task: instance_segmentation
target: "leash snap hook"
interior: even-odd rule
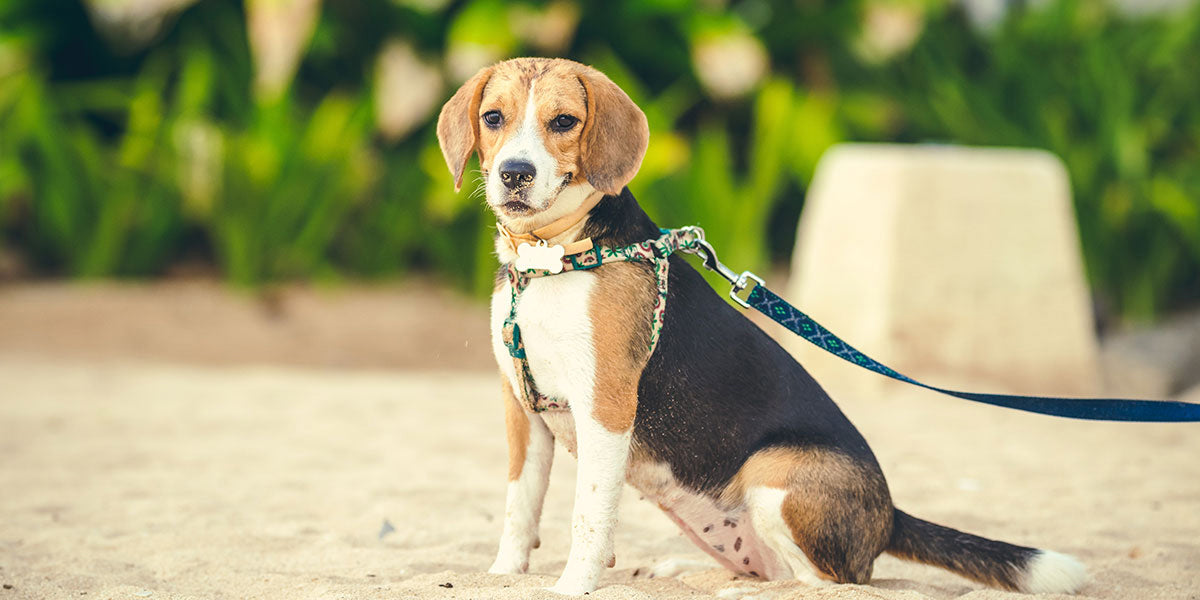
[[[730,292],[730,296],[733,300],[744,308],[752,308],[748,301],[749,294],[746,295],[746,299],[744,299],[738,294],[743,290],[748,289],[752,290],[759,286],[765,285],[765,281],[752,272],[748,271],[744,271],[733,284]],[[752,287],[748,287],[750,280],[756,284]]]
[[[757,286],[765,284],[764,280],[749,270],[738,274],[719,261],[716,253],[712,246],[704,239],[702,231],[697,236],[695,253],[701,256],[705,268],[716,273],[728,281],[732,285],[729,294],[731,299],[744,308],[752,307],[747,300],[742,298],[739,293],[746,289],[752,280]]]

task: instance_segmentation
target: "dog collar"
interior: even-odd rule
[[[564,253],[560,256],[568,256],[588,251],[594,247],[590,237],[563,245],[550,245],[549,240],[569,230],[585,218],[590,212],[605,196],[602,192],[597,191],[592,194],[573,212],[529,233],[517,233],[512,231],[497,220],[496,226],[501,236],[505,239],[512,250],[521,255],[521,245],[525,244],[534,248],[562,248]]]
[[[703,230],[697,227],[685,227],[677,229],[660,229],[660,237],[624,246],[614,247],[592,245],[589,238],[589,247],[575,252],[567,252],[558,259],[558,263],[550,266],[534,267],[524,267],[519,258],[508,265],[509,276],[524,278],[549,276],[571,271],[592,269],[608,263],[619,262],[640,262],[653,263],[664,260],[670,255],[678,251],[693,251],[704,239]]]

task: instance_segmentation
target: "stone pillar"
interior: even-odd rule
[[[970,387],[972,391],[1005,391],[1030,394],[1093,394],[1099,390],[1098,350],[1067,175],[1061,162],[1046,151],[938,146],[848,144],[832,148],[820,161],[801,219],[786,298],[849,343],[902,373],[937,384]],[[837,389],[876,390],[887,379],[842,362],[797,338],[785,344],[820,381]]]

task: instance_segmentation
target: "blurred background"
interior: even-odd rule
[[[1041,148],[1060,158],[1068,168],[1085,264],[1099,327],[1108,330],[1167,323],[1200,303],[1200,6],[1189,0],[653,0],[625,2],[449,0],[7,0],[0,4],[0,279],[5,285],[63,280],[219,281],[263,299],[269,313],[287,304],[278,291],[298,281],[347,290],[364,282],[418,282],[435,290],[436,305],[481,306],[494,270],[489,213],[467,193],[454,194],[432,130],[440,104],[471,74],[494,61],[521,55],[565,56],[597,66],[624,88],[649,116],[652,143],[632,190],[660,225],[705,223],[726,264],[775,272],[787,265],[815,166],[828,147],[844,141],[913,142]]]

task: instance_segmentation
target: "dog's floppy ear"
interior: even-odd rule
[[[578,76],[585,90],[587,113],[581,137],[580,167],[583,175],[593,187],[607,194],[619,194],[638,171],[647,148],[649,133],[646,117],[625,92],[598,70],[588,68]]]
[[[443,107],[440,113],[437,125],[438,140],[445,160],[454,178],[455,190],[459,191],[466,164],[472,153],[478,149],[479,137],[478,113],[484,87],[491,75],[492,67],[487,67],[465,82]]]

